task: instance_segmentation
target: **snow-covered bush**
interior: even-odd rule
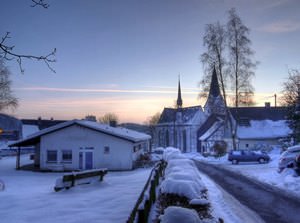
[[[185,157],[184,157],[179,149],[171,147],[167,147],[164,151],[163,155],[163,159],[168,162],[169,160],[173,159],[177,158],[175,159],[179,159],[181,158],[185,159]]]
[[[164,213],[164,217],[166,214],[166,210],[171,206],[195,209],[198,217],[203,218],[207,218],[211,217],[209,209],[209,202],[204,202],[206,199],[206,193],[207,189],[203,183],[198,170],[193,161],[187,158],[181,154],[180,150],[174,148],[168,147],[165,151],[163,155],[164,159],[168,162],[168,164],[165,170],[165,178],[162,182],[160,186],[159,192],[158,203],[157,207],[159,214]],[[186,220],[181,221],[177,220],[172,222],[187,222]],[[201,204],[196,202],[197,201],[201,201]]]
[[[188,223],[202,223],[196,211],[190,209],[179,207],[169,206],[171,207],[166,208],[166,209],[163,215],[160,217],[161,223],[177,223],[181,222]]]

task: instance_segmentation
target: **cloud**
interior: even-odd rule
[[[288,4],[291,1],[289,0],[271,0],[273,1],[269,1],[265,2],[268,3],[262,8],[265,9],[271,9],[281,7],[284,5]],[[261,3],[260,0],[259,2]]]
[[[14,88],[14,90],[19,91],[41,91],[56,92],[60,92],[81,93],[134,93],[139,93],[154,94],[152,93],[159,94],[172,94],[177,93],[177,89],[171,90],[149,90],[129,89],[100,89],[80,88],[62,88],[42,87],[23,87],[21,88]],[[185,94],[196,94],[200,93],[196,90],[198,89],[184,90],[183,88],[182,93]]]
[[[271,33],[281,33],[292,32],[296,31],[300,29],[300,22],[296,21],[288,20],[284,21],[280,21],[268,24],[265,25],[259,28],[260,31]]]

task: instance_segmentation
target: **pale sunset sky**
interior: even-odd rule
[[[121,122],[132,122],[143,123],[149,116],[162,111],[164,107],[172,107],[177,96],[178,75],[180,72],[183,102],[184,106],[203,105],[204,101],[199,101],[197,96],[199,92],[198,84],[203,74],[203,68],[199,56],[205,51],[202,39],[206,24],[219,21],[224,24],[227,20],[227,12],[230,8],[235,7],[244,24],[250,28],[250,38],[252,42],[252,48],[255,52],[254,59],[260,62],[255,72],[256,76],[253,80],[258,106],[269,100],[274,105],[273,95],[281,92],[281,85],[287,76],[288,69],[300,68],[300,1],[296,0],[44,0],[51,5],[48,9],[37,7],[31,8],[31,0],[0,0],[1,9],[0,20],[0,36],[4,36],[6,32],[10,32],[9,45],[15,45],[15,53],[44,55],[57,48],[56,61],[52,66],[57,73],[52,73],[43,62],[23,60],[25,74],[21,74],[17,63],[11,60],[6,63],[12,73],[13,89],[14,93],[19,100],[19,107],[9,113],[19,118],[44,118],[65,119],[82,118],[87,115],[101,116],[108,112],[117,113]]]

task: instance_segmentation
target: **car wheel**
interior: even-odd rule
[[[238,164],[238,160],[234,159],[233,161],[232,159],[232,164]]]
[[[259,164],[265,163],[265,159],[263,158],[259,158],[258,162],[261,163]]]

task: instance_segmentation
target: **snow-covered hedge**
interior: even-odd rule
[[[181,153],[179,149],[169,147],[164,150],[163,158],[168,164],[165,170],[165,177],[160,186],[158,201],[158,210],[159,214],[163,214],[161,217],[161,222],[167,223],[172,222],[201,222],[199,216],[202,218],[210,218],[209,203],[206,197],[206,192],[207,190],[201,178],[198,170],[193,161],[187,158]],[[183,220],[178,220],[182,217]]]
[[[185,158],[186,159],[175,159],[169,160],[168,165],[165,171],[165,179],[162,183],[160,189],[162,194],[163,193],[175,194],[186,197],[189,199],[201,198],[206,189],[202,181],[198,171],[194,163],[190,160]]]
[[[161,223],[172,223],[176,222],[193,223],[200,223],[202,222],[199,217],[196,211],[190,209],[172,206],[166,208],[164,213],[165,214],[161,215],[160,220]]]

